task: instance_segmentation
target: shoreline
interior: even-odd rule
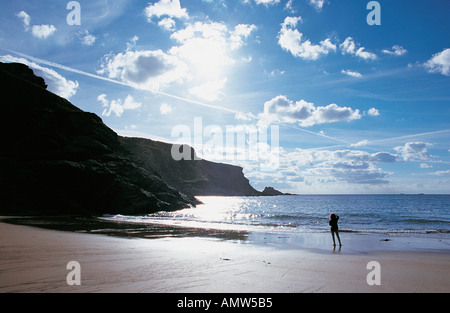
[[[93,234],[132,239],[188,238],[192,237],[205,238],[214,238],[227,241],[238,241],[243,244],[251,244],[261,246],[266,246],[281,249],[308,250],[312,252],[323,253],[339,250],[339,246],[332,247],[331,233],[327,232],[289,232],[238,230],[192,227],[152,223],[140,223],[112,221],[96,218],[70,217],[59,216],[49,217],[10,217],[0,216],[0,222],[33,227],[44,229],[76,233]],[[450,253],[450,237],[437,236],[430,234],[381,233],[347,232],[343,230],[340,234],[346,253],[357,254],[369,254],[376,251],[383,252],[387,251],[394,252],[415,252]]]
[[[156,239],[126,238],[98,234],[45,229],[7,223],[0,219],[0,292],[112,293],[253,293],[342,292],[346,293],[385,292],[450,292],[450,254],[448,249],[437,249],[412,251],[397,249],[403,247],[395,240],[378,242],[382,248],[384,244],[394,244],[392,249],[374,249],[370,247],[360,248],[370,240],[377,243],[378,237],[368,236],[353,238],[342,236],[344,246],[340,249],[331,247],[331,239],[325,234],[303,236],[304,240],[296,246],[288,243],[289,238],[253,238],[250,233],[246,239],[215,236],[162,236]],[[77,261],[81,266],[81,286],[68,286],[66,279],[69,272],[65,266],[72,261]],[[367,263],[377,261],[381,266],[381,285],[369,286],[366,280],[368,274]],[[312,244],[323,241],[324,247],[315,250]]]

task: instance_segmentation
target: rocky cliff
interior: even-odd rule
[[[191,148],[187,146],[191,150],[192,160],[184,160],[176,161],[172,158],[171,153],[172,146],[171,144],[138,138],[121,138],[120,140],[125,148],[131,152],[136,161],[141,161],[144,167],[150,170],[157,169],[164,181],[177,189],[193,195],[202,196],[258,196],[262,193],[253,188],[245,176],[241,167],[225,164],[212,162],[205,160],[194,160],[195,151]]]
[[[263,194],[253,188],[245,177],[240,167],[206,161],[175,161],[170,157],[171,145],[146,139],[120,137],[103,123],[97,115],[82,111],[66,100],[47,91],[44,80],[34,75],[31,69],[21,64],[0,64],[0,88],[2,99],[0,120],[2,148],[0,154],[0,214],[58,215],[65,214],[145,214],[163,210],[176,210],[199,204],[194,195],[254,196]]]
[[[129,152],[122,146],[119,136],[104,124],[100,118],[94,114],[84,112],[65,100],[47,91],[43,80],[34,76],[32,70],[21,64],[0,64],[0,90],[2,98],[0,121],[2,148],[0,154],[0,214],[88,214],[93,215],[107,213],[138,214],[154,212],[160,210],[177,210],[197,203],[194,198],[166,184],[157,172],[143,167],[132,159]]]

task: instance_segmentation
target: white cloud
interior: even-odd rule
[[[270,6],[276,4],[277,4],[281,1],[279,0],[254,0],[256,4],[260,5],[261,4],[267,6],[265,7]]]
[[[386,50],[388,49],[382,50],[383,53],[397,56],[401,56],[407,53],[408,51],[401,46],[397,45],[394,45],[392,48],[392,50]]]
[[[224,35],[227,31],[227,27],[224,23],[216,22],[212,22],[204,23],[199,21],[192,24],[188,24],[185,28],[177,31],[172,34],[170,37],[180,43],[184,43],[194,38],[199,38],[197,37],[208,39],[223,40]]]
[[[145,8],[144,12],[147,17],[148,21],[151,21],[154,16],[159,18],[162,16],[167,16],[171,18],[179,18],[177,19],[185,18],[189,18],[186,8],[181,8],[180,0],[161,0],[153,4],[151,4]]]
[[[356,143],[351,145],[351,147],[356,147],[365,146],[369,144],[369,141],[367,140],[364,140],[360,141]]]
[[[166,103],[162,103],[160,107],[160,111],[161,115],[165,115],[169,114],[173,112],[173,110],[172,106]]]
[[[112,79],[117,79],[136,88],[147,90],[157,90],[177,81],[182,81],[188,77],[187,66],[177,58],[171,55],[167,54],[160,50],[150,51],[152,50],[142,50],[138,51],[128,51],[114,55],[107,55],[104,59],[98,74],[105,74]]]
[[[447,171],[440,171],[434,172],[435,175],[442,176],[450,176],[450,170],[445,170]]]
[[[295,102],[284,96],[280,95],[268,101],[264,105],[264,112],[259,116],[261,121],[270,123],[275,121],[285,123],[299,123],[301,126],[306,127],[312,126],[318,124],[343,121],[349,121],[362,118],[358,110],[354,110],[348,107],[340,107],[335,104],[331,104],[325,107],[317,107],[312,103],[302,100]]]
[[[214,46],[221,45],[221,48],[228,50],[235,50],[245,44],[243,39],[247,39],[251,34],[253,32],[257,30],[256,26],[252,24],[238,24],[233,30],[229,30],[226,24],[222,22],[210,22],[206,23],[200,22],[195,22],[197,23],[187,25],[184,29],[178,30],[171,35],[171,38],[184,45],[188,44],[192,40],[196,40],[203,39],[207,44],[211,44]]]
[[[38,38],[44,39],[47,38],[55,33],[57,29],[54,25],[51,25],[46,24],[42,25],[34,25],[31,27],[31,31],[32,35]],[[31,17],[24,11],[21,11],[15,15],[22,20],[26,31],[30,30],[31,21]]]
[[[429,143],[419,142],[411,142],[407,143],[403,146],[399,146],[393,149],[396,151],[401,154],[404,160],[407,161],[426,161],[431,159],[431,155],[428,152],[427,147],[431,145]]]
[[[343,55],[348,54],[356,56],[365,60],[375,60],[377,59],[377,55],[373,53],[365,51],[365,47],[359,47],[359,43],[358,46],[354,41],[352,37],[347,37],[344,42],[340,44],[340,48]]]
[[[369,153],[364,151],[356,150],[345,150],[303,149],[297,148],[292,151],[287,151],[283,148],[276,149],[278,161],[277,167],[265,172],[259,170],[258,165],[247,161],[242,164],[247,175],[254,183],[267,183],[268,180],[277,185],[282,185],[293,190],[307,190],[321,192],[324,190],[330,190],[342,192],[346,192],[358,190],[361,192],[373,191],[377,192],[380,187],[389,185],[391,172],[387,172],[378,167],[380,163],[394,163],[397,159],[396,155],[384,152]],[[254,146],[249,149],[256,149]]]
[[[240,24],[235,27],[235,30],[231,32],[230,37],[230,46],[231,50],[235,50],[239,48],[243,45],[244,45],[243,39],[245,39],[249,37],[253,31],[254,31],[258,28],[254,25],[244,24]]]
[[[356,45],[352,37],[347,37],[343,43],[340,46],[341,49],[343,54],[355,54],[356,49]]]
[[[20,58],[9,55],[0,56],[0,61],[6,63],[20,63],[24,64],[33,69],[35,75],[44,78],[47,85],[47,89],[52,92],[66,99],[70,99],[76,92],[79,86],[78,82],[69,80],[62,76],[58,73],[52,69],[44,67],[36,63],[30,61],[24,58]]]
[[[139,39],[140,38],[136,35],[134,35],[130,40],[126,45],[127,47],[126,51],[131,51],[135,49],[136,48],[137,42]]]
[[[158,25],[167,30],[173,30],[176,24],[176,22],[171,18],[165,18],[158,22]]]
[[[362,76],[362,74],[358,72],[349,70],[344,70],[344,69],[340,72],[351,77],[357,78],[361,78]]]
[[[55,26],[51,25],[33,25],[31,31],[32,29],[32,33],[35,37],[44,39],[47,38],[53,34],[57,30]]]
[[[125,110],[134,110],[140,108],[142,104],[138,102],[136,102],[132,96],[128,95],[126,99],[122,102],[122,100],[121,99],[113,100],[110,102],[106,99],[106,94],[102,94],[97,97],[97,101],[101,102],[104,109],[102,113],[103,116],[108,116],[108,117],[113,113],[118,117],[119,117],[123,114]]]
[[[300,16],[298,17],[286,17],[284,21],[281,25],[281,29],[278,35],[278,44],[285,50],[291,53],[294,57],[299,57],[306,60],[316,60],[322,55],[327,55],[331,51],[336,51],[337,48],[335,44],[331,43],[331,40],[328,38],[322,41],[318,44],[320,45],[312,44],[310,40],[303,40],[303,34],[299,32],[296,28],[298,24],[302,20]]]
[[[371,116],[378,116],[380,115],[379,110],[375,108],[371,108],[370,110],[369,108],[368,115]]]
[[[445,49],[441,52],[434,54],[432,58],[425,63],[424,65],[428,70],[430,73],[434,73],[438,72],[446,76],[450,76],[450,48],[446,48],[448,49]]]
[[[396,155],[391,154],[384,152],[379,152],[371,154],[367,152],[358,150],[342,150],[332,151],[328,150],[300,149],[295,149],[295,151],[281,154],[280,167],[284,168],[288,171],[297,173],[309,181],[315,181],[321,184],[326,183],[339,183],[346,182],[351,184],[374,185],[382,185],[390,183],[388,177],[391,174],[382,170],[376,166],[380,163],[392,163],[396,162]]]
[[[295,13],[296,11],[293,7],[293,0],[288,0],[285,6],[285,10],[289,11],[291,13]]]
[[[258,119],[251,113],[247,113],[239,112],[235,114],[235,119],[239,120],[250,121],[256,119]]]
[[[85,30],[79,33],[80,40],[82,44],[87,46],[91,46],[95,43],[96,39],[96,37],[88,32],[89,31]]]
[[[322,7],[323,8],[325,1],[326,0],[309,0],[309,4],[313,6],[317,11],[321,11]]]
[[[330,122],[349,121],[359,119],[361,118],[361,114],[360,114],[358,109],[354,110],[349,107],[340,107],[335,104],[331,104],[325,107],[317,107],[314,111],[311,117],[306,120],[301,122],[301,125],[307,126],[311,126],[317,124],[329,123]]]
[[[125,110],[133,110],[141,107],[142,104],[138,102],[137,103],[131,95],[128,95],[124,102],[123,106]]]
[[[31,17],[24,11],[22,11],[18,13],[17,12],[16,16],[22,19],[25,29],[26,30],[28,31],[31,21]]]

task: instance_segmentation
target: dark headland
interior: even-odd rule
[[[30,68],[20,63],[0,64],[0,87],[2,99],[0,122],[1,127],[0,178],[0,215],[56,215],[145,214],[165,210],[177,210],[199,204],[195,196],[262,196],[283,195],[270,187],[261,192],[254,189],[244,175],[241,167],[204,160],[176,161],[171,157],[171,144],[146,139],[121,137],[104,124],[100,117],[92,113],[84,112],[66,100],[48,91],[44,79],[36,76]]]

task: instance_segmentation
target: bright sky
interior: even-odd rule
[[[26,63],[45,79],[51,90],[84,110],[101,116],[105,123],[121,135],[142,137],[171,142],[188,142],[206,159],[240,165],[254,187],[261,190],[266,186],[296,193],[450,193],[450,1],[379,0],[379,9],[365,0],[116,0],[44,1],[23,0],[0,2],[0,61]],[[379,19],[380,25],[369,25],[368,21]]]

